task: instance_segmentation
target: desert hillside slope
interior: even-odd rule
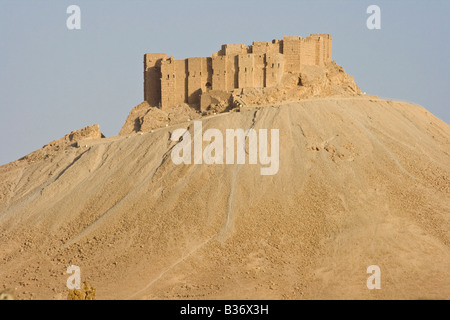
[[[450,127],[418,105],[366,97],[314,99],[276,105],[244,108],[239,112],[227,113],[202,119],[204,129],[216,128],[223,132],[232,128],[280,129],[280,165],[278,175],[260,176],[260,165],[173,165],[170,156],[170,132],[181,127],[192,129],[193,122],[181,123],[148,133],[94,140],[85,145],[81,144],[33,162],[19,161],[0,167],[0,286],[15,289],[18,298],[66,299],[66,268],[72,264],[81,267],[81,277],[96,288],[98,299],[247,299],[308,299],[315,298],[348,299],[425,299],[450,298]],[[378,265],[381,269],[381,290],[367,290],[368,265]]]

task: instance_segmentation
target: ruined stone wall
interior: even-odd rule
[[[227,83],[226,88],[227,91],[231,91],[239,87],[238,82],[239,65],[238,64],[238,55],[227,55],[227,60],[226,79],[227,77],[226,85]]]
[[[227,91],[227,77],[226,73],[227,67],[227,63],[228,61],[227,56],[214,56],[216,57],[212,57],[212,69],[213,73],[212,78],[212,89],[214,90],[218,90]]]
[[[315,65],[316,63],[316,51],[317,47],[316,44],[316,40],[310,37],[306,37],[308,38],[302,39],[301,46],[301,56],[300,58],[303,65]]]
[[[219,52],[223,55],[231,55],[229,56],[243,54],[249,53],[249,48],[244,44],[224,44],[226,45],[222,45],[222,50]]]
[[[175,80],[176,72],[176,66],[175,61],[172,56],[171,58],[162,61],[161,64],[161,107],[169,106],[175,104],[176,100],[176,78]]]
[[[252,54],[244,54],[238,56],[239,74],[239,88],[253,88],[254,86],[254,55]]]
[[[331,62],[332,58],[331,54],[332,52],[332,40],[331,35],[327,34],[320,34],[320,35],[324,40],[324,62]]]
[[[200,100],[200,96],[202,92],[205,92],[208,84],[211,84],[212,79],[211,68],[211,58],[188,58],[187,61],[187,103],[192,104],[198,104]]]
[[[253,54],[254,59],[253,84],[254,88],[259,88],[266,87],[266,54]]]
[[[302,52],[301,47],[302,41],[301,37],[283,37],[283,53],[285,62],[284,67],[284,72],[287,73],[291,72],[292,73],[299,73],[300,71],[301,60],[302,56]]]
[[[157,106],[161,103],[161,61],[167,58],[166,54],[153,53],[149,53],[144,55],[144,100],[147,101],[150,105]]]
[[[267,53],[265,57],[266,61],[265,76],[265,87],[273,87],[280,83],[281,83],[284,71],[285,58],[283,54],[277,53]]]
[[[178,104],[187,102],[188,94],[188,85],[187,81],[188,79],[188,75],[187,60],[175,60],[175,70],[176,68],[175,75],[176,84],[175,97],[175,102],[171,105],[166,107],[174,106]]]
[[[151,106],[161,106],[161,108],[169,108],[181,103],[187,103],[193,105],[200,105],[201,94],[210,90],[231,92],[237,89],[273,87],[280,85],[286,73],[300,73],[302,65],[323,65],[331,60],[332,42],[331,36],[327,34],[314,34],[305,38],[297,37],[283,37],[283,40],[263,41],[254,42],[250,47],[243,44],[226,44],[209,58],[190,58],[183,60],[176,60],[172,57],[168,58],[165,54],[146,54],[144,58],[144,98]]]
[[[327,62],[331,62],[331,36],[328,34],[314,34],[304,40],[311,41],[310,38],[314,43],[315,41],[315,47],[314,52],[315,60],[313,64],[318,65],[323,65]]]
[[[282,53],[282,41],[278,40],[273,40],[272,43],[265,41],[260,42],[258,41],[253,42],[252,46],[250,47],[251,53],[256,54],[278,53]]]

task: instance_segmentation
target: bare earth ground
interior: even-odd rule
[[[170,134],[176,128],[192,128],[192,121],[162,128],[148,133],[94,140],[32,161],[19,161],[0,167],[0,290],[11,287],[18,299],[67,299],[66,268],[73,264],[81,267],[81,277],[96,288],[97,299],[448,299],[450,294],[450,127],[421,107],[406,103],[362,97],[315,99],[298,102],[247,108],[238,113],[227,113],[203,119],[203,129],[216,128],[223,132],[229,128],[280,129],[280,169],[276,176],[260,176],[260,165],[173,165],[170,156]],[[366,268],[374,264],[381,268],[381,290],[368,290]]]

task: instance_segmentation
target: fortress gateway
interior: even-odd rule
[[[303,65],[322,65],[331,61],[332,43],[331,34],[314,34],[305,38],[297,37],[283,37],[283,40],[275,40],[271,42],[254,42],[250,47],[243,44],[224,44],[221,49],[210,57],[204,57],[188,58],[184,60],[177,60],[162,53],[147,53],[144,57],[144,98],[150,105],[164,109],[173,107],[181,103],[186,103],[190,105],[200,105],[202,94],[209,92],[239,93],[242,89],[255,88],[276,87],[282,85],[283,76],[287,74],[300,74]]]

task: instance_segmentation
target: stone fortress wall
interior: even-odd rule
[[[243,44],[224,44],[221,49],[210,57],[197,57],[178,60],[161,53],[149,53],[144,55],[144,99],[152,106],[167,109],[182,103],[187,103],[191,105],[199,105],[202,94],[209,91],[235,92],[248,88],[256,88],[275,87],[281,85],[283,76],[289,73],[300,73],[303,65],[317,65],[321,66],[331,61],[332,43],[331,34],[313,34],[305,38],[286,36],[281,40],[275,40],[271,42],[254,42],[250,47]]]

